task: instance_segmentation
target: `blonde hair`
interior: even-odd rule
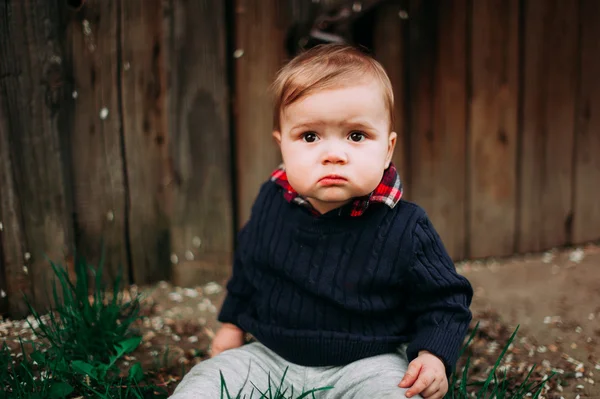
[[[317,91],[329,89],[351,84],[369,77],[374,78],[382,88],[385,103],[389,113],[390,131],[394,125],[394,102],[392,86],[388,76],[380,63],[357,48],[346,44],[324,44],[312,48],[298,55],[280,69],[271,87],[272,94],[274,98],[273,126],[274,130],[280,130],[281,112],[289,105]]]

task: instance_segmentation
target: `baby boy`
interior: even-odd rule
[[[317,398],[413,398],[441,399],[448,390],[448,382],[472,317],[469,308],[473,292],[470,283],[457,272],[429,218],[420,207],[402,199],[402,183],[391,160],[398,135],[393,130],[393,95],[390,81],[379,63],[361,51],[348,45],[322,45],[298,55],[280,70],[274,83],[274,137],[281,150],[283,163],[261,187],[249,220],[240,232],[232,273],[219,317],[222,326],[213,340],[211,358],[195,366],[178,385],[172,399],[221,398],[221,372],[232,398],[239,393],[256,396],[283,381],[284,388],[297,394],[319,387],[333,387],[313,394]],[[257,342],[245,344],[246,334],[251,334]]]

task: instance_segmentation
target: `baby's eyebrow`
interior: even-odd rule
[[[305,129],[312,128],[317,125],[320,125],[316,123],[305,124],[307,123],[301,123],[303,124],[294,125],[293,124],[292,129]]]
[[[372,129],[373,127],[372,125],[366,122],[358,121],[348,121],[344,123],[346,124],[345,125],[352,127],[362,127],[368,129]]]
[[[333,123],[337,125],[352,128],[356,128],[375,129],[370,123],[362,121],[352,121],[344,120],[334,121],[316,120],[309,122],[303,122],[293,125],[290,130],[307,129],[313,129],[317,127]]]
[[[313,120],[315,121],[305,122],[300,122],[291,126],[293,129],[302,128],[314,128],[312,127],[323,125],[328,123],[326,121],[318,120]]]
[[[317,129],[324,124],[320,123],[301,123],[293,125],[289,128],[289,132],[296,133],[294,132],[301,131],[311,131]]]

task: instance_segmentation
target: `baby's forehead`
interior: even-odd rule
[[[365,107],[365,111],[377,107],[381,107],[388,110],[390,104],[387,98],[386,88],[375,79],[362,79],[335,84],[307,87],[300,88],[297,95],[287,101],[282,102],[279,111],[282,117],[289,113],[291,107],[295,112],[300,109],[312,106],[317,106],[319,111],[324,108],[334,108],[339,107],[340,103],[345,104],[358,104]]]
[[[316,84],[304,83],[299,82],[296,88],[290,91],[292,93],[282,104],[282,108],[284,108],[312,96],[320,95],[324,93],[339,92],[343,91],[350,92],[360,89],[360,91],[379,96],[384,100],[386,96],[386,87],[374,77],[364,77],[345,80],[333,81],[328,83],[320,82]]]
[[[389,113],[383,97],[368,87],[362,85],[361,90],[338,90],[327,93],[313,93],[282,110],[281,117],[281,128],[285,131],[308,129],[318,129],[327,127],[375,130],[387,130],[389,126]]]
[[[315,75],[308,73],[304,74],[300,72],[298,75],[291,77],[287,83],[287,91],[305,90],[309,88],[315,88],[315,91],[366,85],[371,85],[382,90],[385,90],[385,85],[374,72],[355,69],[351,69],[332,73],[320,74]]]

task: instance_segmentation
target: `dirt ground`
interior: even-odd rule
[[[539,382],[553,371],[557,373],[545,386],[542,396],[547,399],[574,398],[600,398],[600,259],[600,246],[590,245],[585,247],[484,262],[466,262],[457,264],[458,270],[470,280],[475,290],[472,308],[474,315],[472,329],[479,322],[478,331],[467,353],[471,356],[470,381],[484,380],[515,328],[519,325],[519,330],[501,365],[501,370],[507,370],[509,377],[515,377],[517,382],[523,379],[532,365],[537,364],[531,380]],[[140,360],[145,370],[155,370],[155,381],[172,392],[183,374],[196,364],[206,358],[210,341],[218,327],[216,316],[224,294],[223,281],[195,287],[174,287],[165,282],[142,288],[133,287],[132,295],[139,291],[144,296],[142,313],[145,317],[134,327],[144,338],[141,347],[125,359],[124,367]],[[4,320],[0,319],[0,341],[6,339],[18,353],[17,336],[26,337],[27,325],[23,320]]]
[[[536,348],[533,357],[544,360],[546,365],[565,370],[568,384],[560,395],[566,398],[600,398],[600,247],[592,244],[584,247],[514,258],[500,261],[472,262],[457,265],[462,274],[470,280],[475,290],[472,309],[477,316],[492,311],[499,316],[499,322],[511,329],[521,325],[517,337],[524,337]]]

